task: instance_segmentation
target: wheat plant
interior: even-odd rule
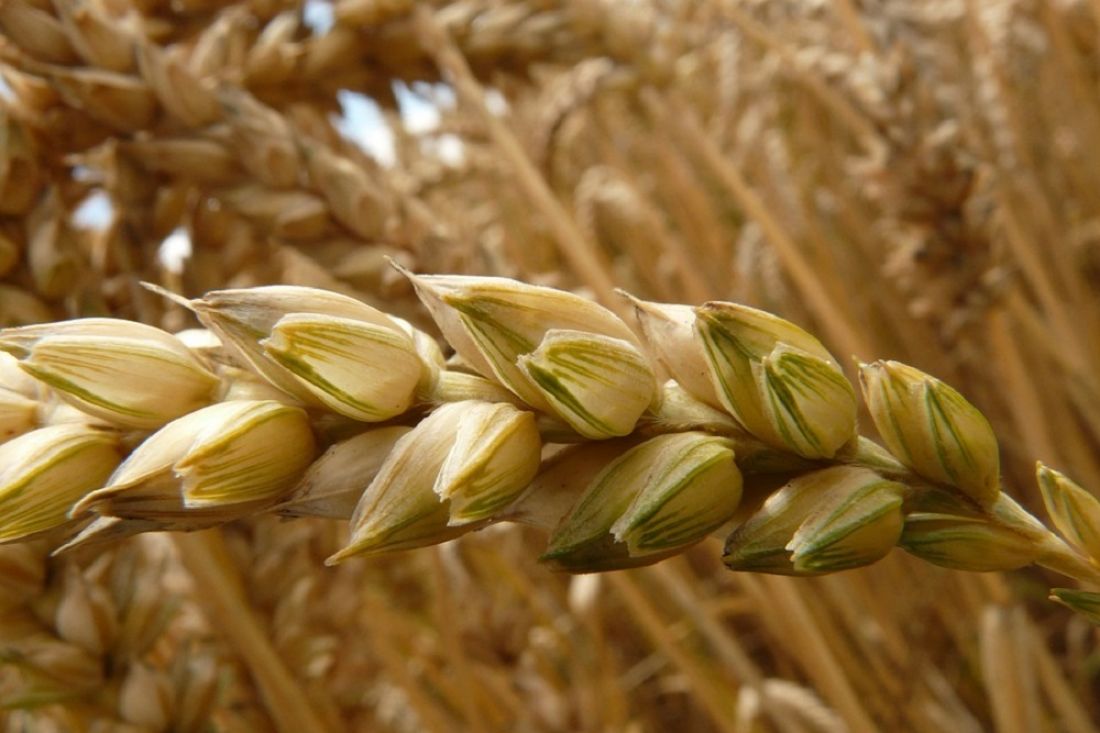
[[[0,728],[39,731],[210,729],[224,731],[539,731],[684,729],[730,733],[900,730],[1094,733],[1097,717],[1096,631],[1086,620],[1095,577],[1092,493],[1100,486],[1100,334],[1097,68],[1100,6],[1088,0],[673,1],[9,0],[0,1],[0,327],[54,323],[11,336],[18,360],[0,354],[3,475],[66,462],[68,469],[40,474],[51,501],[18,503],[11,536],[59,522],[39,539],[0,547]],[[470,340],[434,298],[438,329],[390,257],[415,272],[494,275],[577,293],[617,314],[534,327],[518,343]],[[242,306],[222,295],[276,282],[341,293],[358,305],[312,291],[245,332],[195,323]],[[748,303],[801,325],[830,351],[790,330],[735,359],[723,334],[756,311],[656,304]],[[979,407],[998,438],[944,386],[899,364],[938,376]],[[166,620],[137,643],[129,625],[151,608]],[[827,410],[788,384],[795,373],[819,385]],[[222,472],[221,458],[256,462],[248,480]],[[317,348],[337,338],[363,371]],[[366,521],[404,512],[420,519],[399,529]],[[955,571],[934,564],[1022,568],[1009,574]],[[375,104],[376,127],[358,129],[353,110]],[[431,107],[430,122],[413,124],[409,99]],[[389,549],[463,534],[458,540],[400,553]],[[665,510],[723,523],[671,524]],[[142,280],[195,299],[182,302],[140,287]],[[104,377],[133,368],[144,376],[121,386]],[[268,462],[248,449],[286,439]],[[644,499],[615,490],[629,483],[654,487]],[[883,558],[858,570],[824,573],[878,554]],[[1077,609],[1045,603],[1051,584]],[[577,574],[601,562],[634,570]],[[373,510],[355,511],[369,484]],[[387,158],[371,144],[392,136]]]
[[[0,535],[9,542],[68,533],[59,553],[149,530],[193,531],[265,511],[350,520],[349,540],[326,562],[440,543],[500,521],[526,522],[550,532],[542,561],[569,572],[607,571],[654,563],[722,530],[728,533],[723,560],[730,569],[794,575],[834,572],[874,563],[897,545],[928,562],[968,571],[1010,570],[1037,563],[1088,585],[1100,580],[1100,501],[1062,474],[1039,463],[1036,476],[1055,531],[1046,527],[1001,490],[998,444],[987,419],[952,387],[907,365],[887,360],[857,366],[865,404],[883,444],[859,435],[855,390],[832,355],[810,333],[769,313],[737,304],[665,305],[622,296],[638,325],[636,332],[611,311],[571,293],[500,278],[406,274],[454,353],[448,360],[435,340],[406,322],[335,292],[285,286],[213,291],[194,301],[164,293],[194,312],[205,328],[175,336],[151,327],[113,319],[81,319],[0,331],[0,347],[33,379],[37,400],[51,393],[69,406],[39,426],[17,410],[3,448]],[[1099,621],[1100,593],[1056,588],[1054,598]],[[6,383],[13,396],[27,383]]]

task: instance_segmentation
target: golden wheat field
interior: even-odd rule
[[[1100,730],[1100,0],[237,0],[0,0],[0,730],[23,733],[693,732],[748,733],[1092,733]]]

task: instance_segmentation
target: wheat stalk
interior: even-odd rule
[[[120,321],[88,319],[4,330],[0,342],[23,370],[87,418],[39,427],[2,446],[3,537],[12,542],[67,530],[68,550],[151,529],[192,530],[267,511],[351,519],[350,540],[329,562],[442,542],[495,522],[515,520],[550,531],[544,560],[563,570],[583,573],[652,564],[721,530],[728,533],[724,562],[733,569],[810,576],[866,565],[883,558],[895,545],[934,564],[970,570],[1005,570],[1036,563],[1091,586],[1100,581],[1100,502],[1066,477],[1040,464],[1037,478],[1055,529],[1044,526],[1001,490],[997,441],[985,417],[952,388],[912,367],[890,361],[859,365],[862,391],[882,445],[857,433],[855,391],[832,356],[809,333],[771,314],[735,304],[665,305],[628,298],[639,324],[634,330],[611,312],[574,294],[505,279],[407,274],[456,356],[446,362],[435,341],[412,326],[351,298],[309,288],[274,287],[212,292],[194,301],[171,296],[193,311],[214,336],[199,353],[164,331]],[[1054,597],[1096,619],[1099,596],[1091,591],[1059,589]]]

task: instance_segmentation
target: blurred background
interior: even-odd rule
[[[988,414],[1001,441],[1006,489],[1042,516],[1033,463],[1039,459],[1100,492],[1100,2],[1093,0],[553,0],[426,2],[395,0],[0,0],[0,326],[107,313],[177,330],[193,325],[185,311],[140,288],[143,279],[194,297],[209,289],[285,282],[338,290],[432,328],[389,257],[419,272],[498,274],[574,290],[611,305],[615,286],[661,302],[736,301],[774,311],[816,333],[850,369],[853,357],[900,359],[948,381]],[[141,536],[95,556],[48,560],[46,545],[0,547],[0,727],[14,731],[878,731],[1094,732],[1100,724],[1100,635],[1045,597],[1056,578],[1038,570],[1002,575],[941,571],[896,552],[874,568],[808,580],[732,573],[723,568],[717,539],[651,568],[570,579],[537,566],[542,537],[501,525],[443,546],[323,568],[346,529],[335,523],[264,518],[220,529],[217,581],[250,609],[224,634],[225,613],[187,562],[184,542]]]

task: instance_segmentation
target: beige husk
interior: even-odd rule
[[[283,283],[335,289],[431,330],[431,321],[387,256],[418,272],[500,275],[581,292],[632,318],[614,286],[647,300],[696,304],[715,299],[768,308],[816,334],[854,380],[854,361],[888,356],[942,378],[982,410],[1000,441],[1001,484],[1029,510],[1042,512],[1033,463],[1038,458],[1095,492],[1100,482],[1100,106],[1095,97],[1100,5],[1094,2],[742,2],[668,3],[337,0],[331,27],[309,28],[295,3],[4,1],[0,12],[0,324],[7,326],[92,315],[131,318],[174,331],[195,325],[185,309],[139,287],[143,279],[195,298],[212,289]],[[347,540],[344,523],[261,515],[198,534],[129,538],[49,558],[61,536],[1,547],[0,727],[13,730],[187,730],[250,731],[466,730],[1097,731],[1097,633],[1082,617],[1040,600],[1056,575],[1035,568],[1006,575],[941,570],[897,551],[871,567],[812,579],[728,572],[712,539],[652,567],[604,575],[561,576],[536,563],[546,534],[503,523],[445,545],[323,567]],[[341,89],[377,100],[394,136],[394,164],[380,164],[333,125]],[[36,405],[36,426],[83,419],[49,391],[17,380],[0,359],[0,381]],[[438,97],[439,123],[429,130],[401,125],[392,82]],[[172,670],[216,665],[219,684],[205,704]],[[109,197],[110,220],[91,228],[72,216],[91,193]],[[268,400],[267,387],[211,361],[233,394]],[[166,267],[157,249],[177,229],[192,245],[182,268]],[[138,644],[139,617],[172,597],[168,625]],[[322,415],[314,424],[326,445],[352,436],[346,422]],[[60,667],[46,683],[23,662],[30,654]],[[109,599],[110,614],[81,605],[86,598]],[[746,486],[745,512],[763,500]],[[444,154],[460,139],[460,161]]]

